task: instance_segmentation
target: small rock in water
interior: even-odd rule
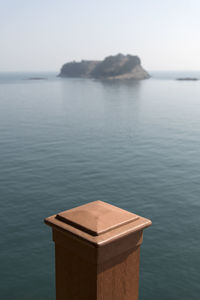
[[[32,77],[28,78],[28,80],[46,80],[48,78],[42,77]]]
[[[198,78],[186,77],[184,78],[178,78],[175,80],[184,81],[195,81],[200,80]]]

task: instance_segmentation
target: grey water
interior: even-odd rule
[[[140,300],[200,300],[200,81],[176,81],[175,78],[188,76],[188,72],[151,72],[152,79],[132,82],[98,81],[87,79],[63,79],[56,77],[56,73],[0,73],[0,217],[1,227],[0,250],[0,300],[30,300],[55,299],[54,266],[54,248],[50,228],[43,224],[43,218],[61,211],[98,199],[108,202],[153,220],[153,226],[144,231],[144,240],[141,249],[140,288]],[[33,76],[45,77],[45,80],[28,80]],[[200,77],[200,71],[189,75]]]

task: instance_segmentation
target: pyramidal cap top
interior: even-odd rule
[[[45,223],[64,232],[67,232],[75,235],[97,246],[103,245],[134,232],[136,232],[150,226],[153,223],[147,219],[122,209],[99,200],[65,211],[52,216],[45,219]]]

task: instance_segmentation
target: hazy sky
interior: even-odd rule
[[[139,55],[146,70],[200,70],[200,0],[72,0],[0,0],[0,71],[13,71],[34,70],[38,71],[59,70],[63,63],[71,60],[90,59],[102,59],[108,55],[120,53]]]

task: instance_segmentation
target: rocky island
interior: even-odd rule
[[[59,77],[79,77],[86,78],[107,79],[121,79],[119,80],[128,79],[133,79],[137,80],[146,79],[151,76],[145,71],[141,65],[141,61],[139,56],[118,54],[118,55],[106,57],[103,61],[83,60],[80,62],[72,61],[74,62],[65,63],[62,67],[60,72]]]

